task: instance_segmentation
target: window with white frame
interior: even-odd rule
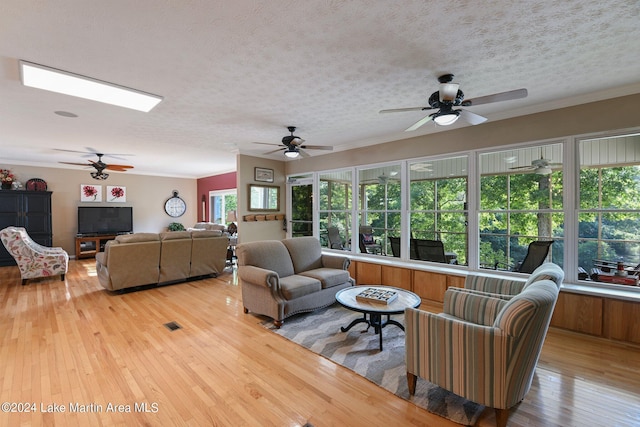
[[[209,221],[218,224],[227,224],[233,221],[227,221],[228,217],[231,219],[233,218],[228,216],[231,211],[234,218],[237,212],[237,194],[235,189],[232,190],[211,191],[209,194],[210,200]]]
[[[501,269],[519,271],[520,263],[526,258],[530,243],[536,241],[553,241],[546,258],[562,266],[564,242],[563,177],[562,171],[563,147],[561,143],[484,153],[479,156],[480,188],[479,229],[479,258],[481,268]]]
[[[578,242],[578,265],[582,274],[578,278],[615,286],[624,285],[638,286],[638,270],[640,266],[640,134],[580,140],[578,145],[580,170],[579,179]]]
[[[467,264],[468,237],[467,228],[468,156],[458,156],[450,158],[409,162],[410,196],[410,241],[409,252],[410,258],[419,260],[463,264]],[[440,244],[436,242],[441,242],[442,250],[438,247],[434,250],[421,249],[427,245]]]
[[[391,253],[389,237],[399,235],[401,224],[401,197],[402,197],[400,172],[401,168],[399,164],[359,169],[358,174],[358,205],[357,209],[358,227],[357,231],[359,252],[377,255],[386,255]]]
[[[352,230],[351,231],[352,207],[352,178],[353,174],[351,170],[337,171],[320,174],[319,181],[319,216],[320,238],[322,245],[332,249],[349,250],[351,246]]]

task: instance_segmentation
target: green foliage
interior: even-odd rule
[[[184,231],[185,229],[185,227],[183,225],[183,224],[176,222],[171,222],[168,227],[168,230],[171,231]]]

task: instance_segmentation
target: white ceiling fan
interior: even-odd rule
[[[545,159],[541,148],[540,153],[540,158],[532,161],[530,165],[524,166],[519,166],[508,168],[512,170],[517,170],[521,169],[530,170],[539,175],[549,175],[553,172],[551,168],[552,167],[562,166],[562,163],[556,163],[551,161],[553,160]]]

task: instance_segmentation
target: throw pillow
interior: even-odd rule
[[[363,243],[366,244],[375,244],[373,234],[363,234]]]

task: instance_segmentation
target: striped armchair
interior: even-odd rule
[[[0,238],[5,247],[15,260],[20,270],[22,281],[22,285],[25,285],[28,279],[60,275],[63,282],[68,268],[68,255],[66,251],[59,247],[46,247],[39,244],[32,240],[25,228],[10,226],[0,231]]]
[[[407,379],[410,395],[415,394],[418,376],[467,399],[488,407],[495,408],[497,425],[501,427],[506,426],[510,408],[522,400],[529,390],[559,291],[555,281],[544,279],[532,283],[515,296],[504,297],[499,294],[492,296],[451,288],[445,293],[444,312],[438,315],[417,309],[405,310]]]

